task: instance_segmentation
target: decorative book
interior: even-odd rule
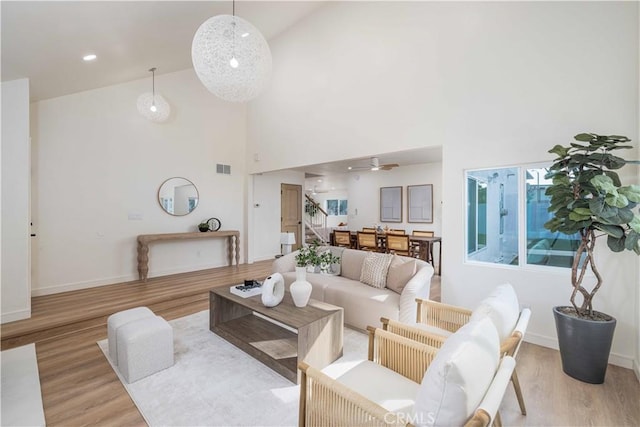
[[[245,298],[251,297],[257,295],[261,295],[262,291],[262,282],[254,280],[245,280],[244,284],[235,285],[230,287],[230,292],[235,295]]]

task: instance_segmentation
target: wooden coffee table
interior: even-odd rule
[[[308,305],[302,308],[295,307],[290,294],[286,293],[283,301],[277,307],[267,308],[262,304],[260,295],[244,298],[234,295],[230,291],[228,286],[210,290],[210,330],[233,344],[294,383],[299,381],[297,363],[303,361],[320,370],[343,355],[343,308],[311,299]]]

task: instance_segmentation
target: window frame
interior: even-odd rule
[[[527,261],[527,226],[526,173],[527,169],[536,169],[549,168],[553,162],[539,161],[540,162],[524,163],[478,168],[465,168],[463,171],[463,177],[465,189],[463,194],[464,202],[464,224],[465,228],[464,237],[464,259],[463,264],[495,268],[502,268],[512,270],[523,270],[550,273],[562,274],[566,275],[570,267],[549,265],[529,264]],[[479,253],[487,247],[468,254],[468,205],[469,201],[468,196],[468,178],[477,179],[469,175],[470,172],[501,169],[508,169],[510,168],[517,170],[518,185],[517,204],[519,213],[517,223],[518,228],[517,232],[518,240],[518,263],[514,265],[512,264],[505,264],[469,259],[469,256]],[[593,273],[587,273],[588,276]]]

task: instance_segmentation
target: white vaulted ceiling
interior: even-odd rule
[[[211,16],[232,13],[232,1],[1,1],[1,73],[2,81],[29,77],[31,100],[36,101],[147,77],[149,67],[158,67],[156,75],[191,68],[191,42],[198,27]],[[325,4],[319,1],[236,1],[235,13],[255,25],[268,40]],[[94,52],[98,57],[96,61],[84,63],[81,56]]]

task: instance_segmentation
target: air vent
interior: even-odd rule
[[[230,165],[218,164],[216,166],[216,173],[221,174],[226,174],[230,175],[231,173],[231,167]]]

